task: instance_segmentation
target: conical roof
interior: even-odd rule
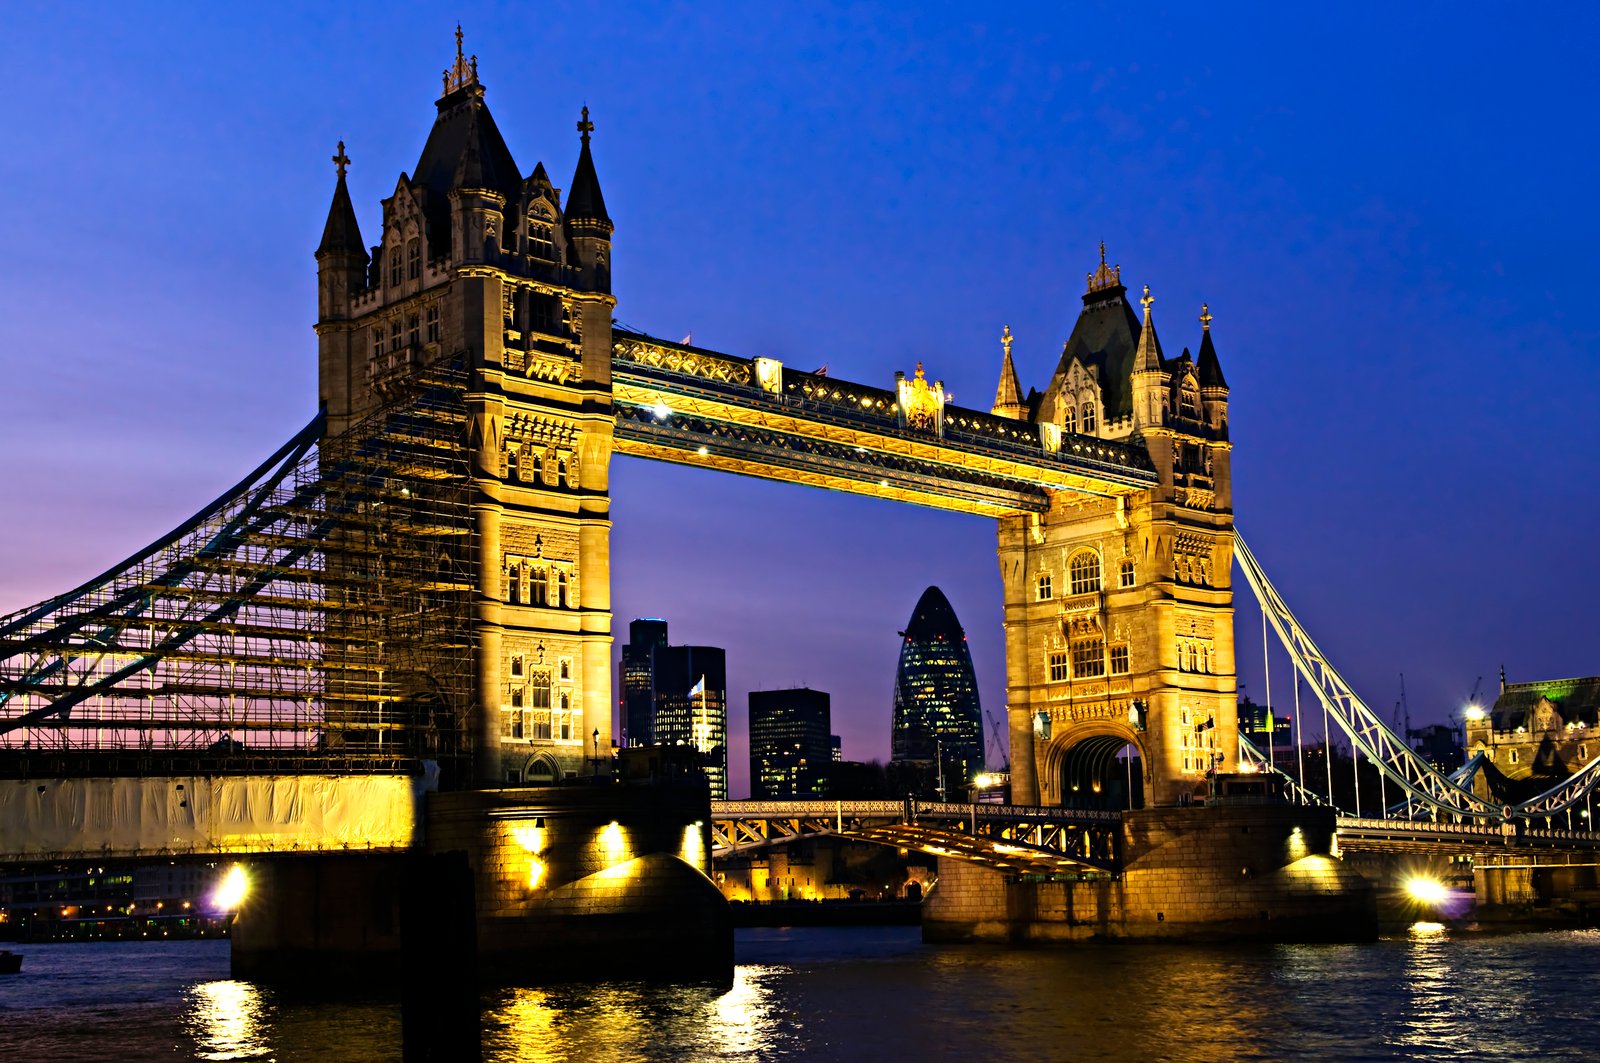
[[[1008,415],[1021,410],[1022,400],[1020,380],[1011,353],[1011,334],[1008,325],[1003,334],[1003,361],[993,409],[996,414],[1004,413]]]
[[[964,638],[964,631],[949,601],[937,586],[929,586],[918,600],[906,629],[901,633],[904,637],[920,641],[929,641],[938,638],[953,642]]]
[[[580,152],[565,210],[567,220],[600,222],[609,227],[612,222],[608,215],[590,150],[590,134],[593,128],[588,118],[588,108],[583,107],[583,118],[577,126],[582,134]]]
[[[1201,388],[1227,388],[1227,383],[1220,367],[1220,362],[1215,351],[1209,327],[1203,333],[1197,364],[1197,374]]]
[[[352,202],[347,187],[345,176],[341,168],[321,241],[316,251],[317,255],[334,252],[347,252],[357,254],[365,259],[367,255]]]

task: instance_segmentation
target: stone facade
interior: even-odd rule
[[[414,174],[401,174],[383,209],[376,246],[364,248],[345,180],[346,157],[340,144],[338,182],[318,258],[319,283],[319,389],[330,435],[337,436],[365,417],[406,401],[409,381],[437,364],[460,362],[467,371],[468,438],[454,442],[470,450],[477,589],[473,629],[465,640],[474,659],[473,764],[478,784],[557,781],[587,772],[586,760],[611,747],[610,610],[608,465],[612,441],[610,232],[590,152],[590,131],[585,109],[578,164],[566,204],[540,164],[523,178],[489,114],[474,62],[458,55]]]
[[[1600,677],[1517,683],[1506,683],[1502,677],[1500,693],[1490,710],[1469,715],[1465,723],[1466,755],[1485,754],[1493,771],[1480,771],[1473,782],[1479,797],[1513,803],[1528,799],[1559,784],[1600,755]]]
[[[1126,742],[1139,750],[1146,804],[1171,805],[1205,794],[1208,773],[1237,768],[1236,689],[1231,578],[1233,524],[1226,384],[1211,340],[1209,312],[1203,312],[1200,357],[1165,358],[1155,331],[1147,287],[1141,321],[1130,308],[1118,269],[1107,268],[1102,251],[1100,270],[1091,276],[1084,307],[1046,392],[1021,399],[1007,329],[1002,377],[993,412],[1034,423],[1045,439],[1063,447],[1081,436],[1144,443],[1159,475],[1159,486],[1112,499],[1057,492],[1046,514],[1007,516],[999,521],[999,560],[1004,589],[1008,697],[1014,798],[1018,803],[1071,804],[1100,789],[1100,772]],[[1079,746],[1097,755],[1069,757]]]

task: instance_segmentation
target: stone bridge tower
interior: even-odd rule
[[[434,441],[468,450],[476,581],[470,639],[472,705],[456,708],[470,718],[473,773],[479,785],[551,781],[589,771],[590,759],[611,746],[608,462],[612,446],[610,222],[591,155],[588,110],[584,107],[577,165],[565,202],[541,163],[523,177],[487,108],[475,58],[462,55],[459,29],[455,60],[447,72],[433,125],[412,174],[402,173],[382,207],[382,227],[371,250],[365,249],[346,183],[344,144],[335,158],[339,175],[317,260],[319,279],[319,388],[331,438],[402,398],[408,380],[444,363],[458,364],[465,371],[466,439]]]
[[[1014,800],[1018,802],[1120,808],[1128,781],[1114,757],[1129,742],[1139,749],[1144,805],[1171,805],[1205,793],[1210,773],[1237,767],[1236,687],[1231,583],[1232,517],[1227,388],[1211,338],[1209,312],[1202,307],[1199,354],[1167,358],[1156,334],[1148,285],[1138,314],[1130,306],[1119,268],[1106,265],[1102,244],[1099,268],[1089,275],[1083,307],[1046,391],[1023,398],[1011,355],[1008,329],[994,413],[1036,422],[1049,443],[1079,435],[1144,443],[1159,475],[1158,487],[1107,500],[1059,492],[1045,514],[1002,518],[999,527],[999,558],[1003,582]]]

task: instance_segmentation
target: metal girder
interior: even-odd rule
[[[965,860],[1011,873],[1052,874],[1088,870],[1112,873],[1119,865],[1120,816],[1114,812],[1092,812],[1060,808],[904,801],[718,801],[712,803],[713,855],[726,856],[807,839],[831,836],[903,848]]]

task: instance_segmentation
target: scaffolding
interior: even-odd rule
[[[473,600],[478,581],[467,432],[466,371],[459,361],[420,371],[403,395],[336,438],[327,438],[321,414],[235,487],[159,541],[78,588],[0,619],[0,773],[13,774],[130,773],[191,769],[230,772],[414,770],[421,759],[436,760],[447,778],[466,778],[475,698]]]

